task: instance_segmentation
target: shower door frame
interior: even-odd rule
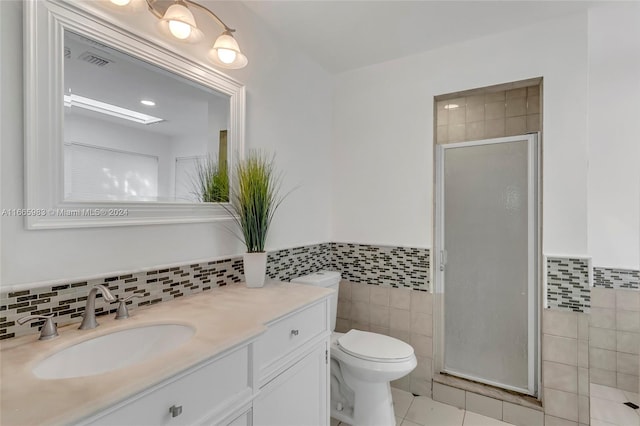
[[[541,221],[540,191],[541,185],[539,132],[529,134],[455,143],[436,145],[435,170],[435,205],[433,269],[434,287],[434,373],[442,372],[466,379],[533,396],[539,398],[541,380],[540,355],[540,308],[541,286],[539,280],[540,275]],[[445,313],[444,298],[445,292],[444,269],[446,265],[446,256],[443,252],[444,238],[444,153],[449,149],[514,142],[527,141],[528,155],[527,179],[528,185],[532,190],[528,191],[528,298],[528,331],[528,350],[527,354],[528,368],[528,389],[519,388],[454,372],[450,372],[445,369]]]

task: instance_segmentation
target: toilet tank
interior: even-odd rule
[[[331,295],[330,302],[330,319],[331,331],[335,330],[337,312],[338,294],[339,285],[341,277],[339,272],[323,270],[315,273],[298,277],[291,280],[292,283],[305,284],[334,289],[335,293]]]

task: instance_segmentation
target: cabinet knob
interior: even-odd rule
[[[299,334],[299,330],[297,329],[292,329],[291,331],[291,335],[296,336]]]
[[[169,408],[169,412],[171,413],[171,416],[175,418],[176,417],[182,414],[182,406],[178,406],[174,405]]]

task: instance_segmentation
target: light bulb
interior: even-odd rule
[[[169,28],[172,35],[181,40],[187,39],[190,35],[192,29],[190,25],[179,21],[171,20],[169,22]]]
[[[217,50],[217,55],[221,62],[225,63],[226,64],[230,64],[234,62],[236,58],[237,54],[234,50],[220,48],[218,49]]]
[[[110,0],[112,3],[118,6],[125,6],[129,4],[131,0]]]

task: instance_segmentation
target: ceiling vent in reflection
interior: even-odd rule
[[[87,51],[80,55],[78,59],[89,63],[98,66],[102,67],[107,65],[111,63],[112,61],[103,57],[99,56],[94,53]]]
[[[70,59],[71,53],[70,47],[64,46],[64,58],[66,59]]]

